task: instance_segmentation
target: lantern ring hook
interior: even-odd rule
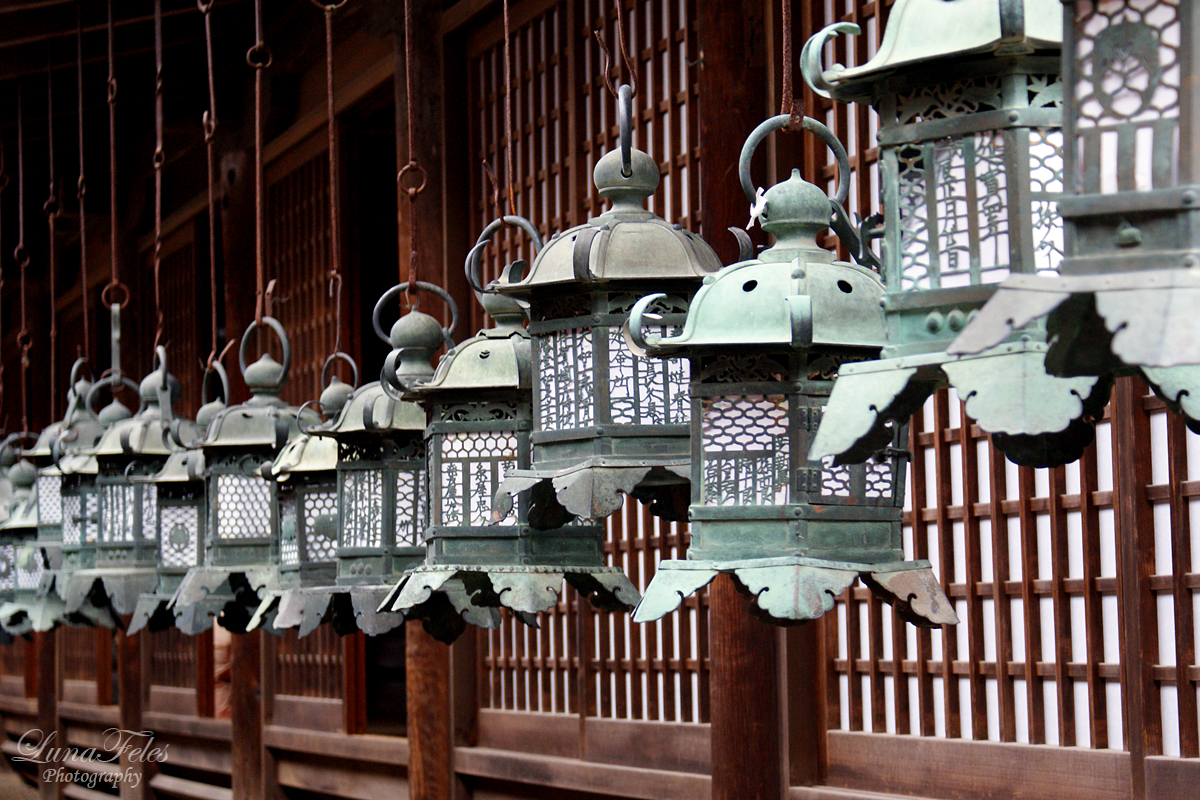
[[[13,259],[19,266],[26,267],[30,262],[30,258],[24,242],[18,242],[13,252]]]
[[[791,122],[791,115],[783,114],[768,119],[755,128],[744,143],[738,163],[739,181],[748,200],[752,203],[756,202],[757,191],[750,174],[751,162],[757,147],[770,133],[787,128]],[[850,170],[848,157],[844,146],[828,128],[817,120],[804,116],[802,125],[803,129],[814,134],[827,145],[834,155],[838,173],[837,189],[833,201],[843,207],[849,195],[849,180]]]
[[[103,304],[110,307],[115,305],[122,309],[126,307],[130,298],[130,293],[128,287],[120,281],[115,281],[106,285],[102,291],[101,296],[101,300]],[[114,301],[112,295],[113,290],[118,290],[120,294],[121,298],[119,302]]]
[[[821,56],[824,45],[837,34],[861,35],[860,25],[848,22],[839,22],[826,27],[814,35],[805,43],[800,57],[801,71],[806,83],[816,95],[825,99],[832,99],[831,91],[835,88],[824,77],[824,71],[821,65]],[[829,71],[838,74],[846,69],[842,64],[834,64]]]
[[[319,0],[312,0],[313,5],[326,13],[332,13],[342,7],[348,0],[336,0],[338,2],[324,3]]]
[[[227,404],[230,397],[230,387],[227,373],[222,363],[218,360],[214,360],[210,366],[205,369],[202,376],[201,389],[201,405],[207,405],[209,401],[208,394],[208,377],[212,374],[216,373],[220,380],[222,389],[222,401]]]
[[[100,389],[104,387],[110,387],[115,390],[123,386],[139,394],[139,386],[128,377],[112,372],[108,372],[92,385],[85,398],[85,407],[93,416],[97,416],[97,412],[94,406]]]
[[[249,66],[257,70],[263,70],[269,68],[273,61],[273,56],[272,52],[266,44],[262,42],[257,42],[249,48],[246,54],[246,61]]]
[[[654,302],[667,296],[665,293],[656,293],[640,298],[631,310],[628,323],[629,337],[636,346],[644,351],[649,352],[661,341],[661,335],[656,333],[646,333],[642,327],[647,318],[647,311]]]
[[[469,252],[465,265],[465,272],[468,283],[474,291],[480,294],[486,293],[490,290],[482,284],[482,254],[488,242],[501,227],[516,227],[526,232],[532,241],[535,255],[542,249],[544,242],[540,234],[531,221],[518,215],[506,215],[494,220],[486,226]],[[521,278],[509,276],[510,282]]]
[[[272,329],[280,340],[282,347],[282,367],[279,379],[271,388],[280,389],[285,385],[290,371],[292,356],[290,341],[281,323],[273,317],[264,315],[261,322]],[[260,325],[256,319],[249,324],[243,334],[239,350],[239,364],[243,377],[247,370],[247,352],[251,335]]]
[[[32,334],[27,328],[21,328],[16,335],[16,342],[19,348],[27,352],[32,346],[33,339]]]
[[[622,176],[627,179],[633,176],[632,163],[632,100],[633,90],[629,84],[622,84],[618,90],[618,103],[617,108],[622,164]]]
[[[322,387],[328,387],[329,383],[329,370],[335,361],[340,360],[350,365],[352,372],[352,380],[351,384],[353,388],[358,388],[359,384],[359,372],[358,367],[354,359],[347,354],[341,351],[336,351],[327,357],[322,368],[321,377],[321,383]]]
[[[425,189],[428,176],[426,170],[415,160],[411,160],[401,168],[397,174],[397,184],[412,200]],[[403,184],[403,180],[409,172],[412,172],[420,178],[420,182],[416,186],[406,187]]]
[[[214,0],[197,0],[196,4],[199,11],[203,14],[207,14],[211,10]]]
[[[377,302],[372,314],[372,322],[375,333],[384,342],[391,345],[391,337],[384,332],[379,319],[384,306],[403,292],[407,291],[410,285],[423,291],[429,291],[444,301],[451,312],[451,321],[450,325],[441,329],[448,349],[454,348],[452,333],[457,326],[459,319],[459,311],[457,305],[447,292],[437,285],[422,281],[410,282],[406,281],[396,285],[383,294]]]

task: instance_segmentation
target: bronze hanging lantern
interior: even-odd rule
[[[523,263],[485,288],[474,275],[475,289],[514,297],[529,306],[533,380],[532,458],[529,465],[508,473],[500,493],[512,495],[538,485],[550,512],[545,521],[535,514],[528,524],[555,526],[564,515],[597,521],[620,509],[628,493],[649,504],[655,514],[670,519],[684,519],[689,462],[686,362],[647,359],[630,350],[622,330],[632,303],[649,291],[663,292],[664,326],[679,325],[687,302],[705,277],[721,267],[715,253],[699,236],[642,208],[661,178],[654,158],[632,146],[630,86],[621,86],[619,96],[620,147],[598,160],[592,177],[599,194],[613,205],[604,214],[552,237],[538,253],[526,273]]]
[[[190,568],[167,606],[176,617],[176,625],[190,635],[211,627],[218,612],[222,627],[237,634],[245,631],[265,592],[279,587],[280,509],[274,480],[265,473],[283,448],[300,434],[298,419],[312,425],[315,413],[290,406],[277,396],[286,383],[291,361],[291,345],[280,322],[266,315],[262,320],[280,339],[283,356],[282,364],[265,352],[253,365],[247,365],[247,353],[251,338],[260,325],[253,321],[243,334],[239,355],[242,375],[252,395],[248,401],[219,411],[210,422],[204,437],[189,446],[202,451],[207,503],[203,563]]]
[[[0,526],[0,621],[6,634],[11,636],[52,629],[62,616],[61,603],[48,602],[38,603],[37,592],[41,584],[45,566],[43,552],[37,547],[38,519],[36,492],[37,470],[29,461],[22,459],[6,467],[7,479],[11,482],[12,492],[7,518]]]
[[[1200,169],[1189,156],[1199,132],[1187,114],[1197,90],[1189,79],[1189,65],[1200,47],[1194,4],[1170,0],[1143,2],[1064,2],[1063,70],[1069,81],[1064,105],[1067,183],[1058,204],[1065,222],[1067,251],[1058,277],[1011,276],[952,345],[951,352],[971,355],[1005,338],[1014,326],[1042,324],[1052,336],[1046,367],[1055,375],[1085,378],[1141,373],[1171,410],[1182,413],[1191,429],[1200,431],[1200,317],[1194,311],[1200,299],[1200,243],[1193,224],[1200,210]]]
[[[838,466],[811,460],[810,446],[841,365],[875,357],[886,340],[882,282],[871,269],[839,260],[816,244],[815,237],[826,229],[848,192],[849,166],[844,148],[820,122],[804,117],[803,128],[818,135],[833,151],[838,169],[837,201],[801,178],[798,172],[759,196],[763,227],[776,238],[773,246],[706,279],[690,305],[680,334],[662,335],[662,320],[648,312],[659,296],[641,298],[630,313],[630,337],[651,356],[690,359],[692,465],[691,540],[686,559],[662,561],[632,619],[638,622],[655,620],[678,608],[683,598],[711,582],[718,573],[730,573],[770,619],[787,622],[817,618],[832,608],[835,598],[859,578],[910,621],[927,627],[958,621],[927,560],[905,561],[901,530],[907,453],[898,446],[903,430],[863,464]],[[784,114],[764,122],[748,138],[738,166],[747,180],[754,149],[772,131],[788,127],[792,116]]]
[[[620,569],[604,566],[602,550],[603,527],[565,518],[555,527],[530,525],[529,519],[538,487],[492,509],[502,479],[530,464],[532,349],[522,304],[499,294],[480,294],[480,302],[497,325],[452,348],[432,372],[428,361],[440,343],[436,322],[424,322],[418,331],[412,311],[396,323],[390,337],[395,350],[385,363],[385,390],[402,389],[427,410],[429,509],[425,562],[403,578],[379,608],[422,620],[426,630],[442,641],[452,641],[470,624],[492,628],[500,624],[499,607],[507,607],[526,624],[536,625],[536,614],[556,606],[565,580],[595,605],[610,610],[631,608],[639,594]],[[541,243],[532,225],[523,219],[509,218],[532,236],[536,248]],[[482,247],[502,222],[487,227],[476,246]],[[436,292],[451,304],[448,295],[427,283],[419,288]],[[380,300],[380,306],[401,288],[397,286]],[[503,273],[511,277],[519,267],[511,264]]]
[[[89,455],[96,460],[98,472],[96,483],[99,497],[95,568],[77,570],[69,575],[64,599],[68,613],[77,610],[89,595],[110,606],[119,615],[133,614],[139,596],[154,590],[158,582],[156,559],[158,548],[158,493],[155,485],[145,479],[161,471],[169,455],[181,449],[168,438],[172,427],[190,439],[196,436],[189,421],[173,419],[172,405],[180,393],[179,383],[167,370],[165,347],[156,348],[156,369],[142,381],[139,390],[141,405],[137,413],[108,427]]]
[[[952,385],[967,404],[967,412],[1013,462],[1037,467],[1057,458],[1076,459],[1095,436],[1091,419],[1106,403],[1109,384],[1091,377],[1066,379],[1046,374],[1047,337],[1044,325],[1023,326],[976,356],[962,357],[946,349],[1008,275],[1054,274],[1062,257],[1064,233],[1055,203],[1063,184],[1062,81],[1060,76],[1061,6],[1056,0],[963,0],[954,3],[902,0],[894,8],[877,55],[861,67],[821,69],[821,47],[838,32],[858,33],[857,26],[841,23],[825,29],[806,44],[802,57],[805,78],[816,93],[839,101],[869,104],[878,112],[882,222],[882,261],[888,336],[881,358],[842,369],[812,453],[849,463],[860,461],[885,444],[934,390]]]

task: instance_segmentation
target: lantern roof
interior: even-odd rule
[[[36,463],[43,466],[59,457],[63,449],[82,450],[93,447],[104,431],[105,423],[88,409],[85,400],[92,387],[92,383],[82,378],[74,382],[68,393],[68,408],[62,420],[52,424],[41,432],[32,448],[23,452],[23,456],[34,459]]]
[[[143,380],[139,389],[141,408],[134,416],[114,423],[103,433],[91,454],[101,458],[128,456],[165,456],[179,448],[170,444],[167,435],[170,421],[164,413],[160,401],[160,389],[163,380],[161,372],[155,370]],[[166,377],[170,399],[177,399],[179,392],[179,382],[169,373]],[[194,436],[194,425],[189,421],[183,421],[189,439]]]
[[[175,451],[169,455],[162,469],[153,476],[133,477],[134,482],[175,483],[198,481],[203,480],[205,465],[204,453],[200,450]]]
[[[552,238],[538,253],[528,273],[516,280],[495,283],[489,288],[502,293],[521,296],[538,287],[576,283],[587,284],[620,281],[698,280],[720,268],[720,259],[701,237],[644,209],[645,200],[658,188],[660,174],[656,161],[642,150],[631,148],[629,176],[623,174],[622,155],[619,150],[610,151],[597,162],[593,175],[594,183],[601,196],[613,203],[609,210]]]
[[[427,420],[425,412],[417,403],[395,400],[388,396],[378,380],[354,390],[339,414],[329,423],[321,429],[335,437],[345,434],[365,433],[383,436],[396,431],[423,431]]]
[[[338,457],[338,448],[336,440],[325,436],[302,434],[289,442],[281,451],[271,466],[269,475],[279,481],[286,481],[290,475],[297,473],[332,471],[336,468]]]
[[[39,521],[37,494],[36,487],[32,487],[25,497],[11,506],[8,518],[0,523],[0,534],[12,531],[36,531]]]
[[[827,39],[838,32],[859,33],[858,26],[844,23],[832,25],[815,35],[805,46],[801,61],[805,78],[818,94],[845,102],[873,99],[876,84],[892,74],[912,68],[928,66],[930,62],[989,55],[997,58],[1030,53],[1040,49],[1060,49],[1062,42],[1063,13],[1061,0],[898,0],[890,15],[883,39],[875,56],[861,66],[847,68],[839,64],[822,71],[820,50]]]
[[[529,390],[532,386],[532,349],[528,332],[523,328],[504,326],[482,330],[473,337],[457,345],[439,362],[433,378],[418,385],[414,390],[421,393],[456,390],[518,389]]]
[[[289,405],[278,396],[278,383],[284,371],[268,352],[243,373],[252,395],[246,402],[223,409],[214,416],[202,441],[198,443],[206,449],[211,448],[262,446],[278,447],[299,435],[298,417],[310,425],[320,422],[316,412],[307,409],[303,410]]]

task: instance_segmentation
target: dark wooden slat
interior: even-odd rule
[[[1200,723],[1198,719],[1196,684],[1188,673],[1188,666],[1196,663],[1195,626],[1193,597],[1192,590],[1186,586],[1185,576],[1191,571],[1192,562],[1190,504],[1180,491],[1188,475],[1187,452],[1188,442],[1184,419],[1178,415],[1170,413],[1167,417],[1167,445],[1168,483],[1170,488],[1171,558],[1172,569],[1171,586],[1174,616],[1177,701],[1178,707],[1180,755],[1185,758],[1200,758]]]
[[[1069,599],[1063,584],[1069,570],[1067,516],[1060,499],[1065,492],[1066,477],[1064,467],[1056,467],[1049,471],[1051,555],[1054,590],[1052,595],[1055,638],[1057,708],[1058,744],[1064,746],[1075,746],[1075,717],[1074,686],[1066,671],[1066,666],[1072,659],[1072,629]]]
[[[1022,466],[1018,472],[1019,501],[1021,505],[1020,520],[1022,605],[1026,679],[1026,699],[1029,743],[1045,744],[1045,714],[1043,681],[1036,676],[1036,664],[1041,660],[1042,649],[1040,597],[1034,593],[1033,584],[1039,576],[1039,547],[1036,517],[1029,502],[1034,493],[1034,469]]]

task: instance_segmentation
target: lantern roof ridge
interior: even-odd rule
[[[176,483],[202,480],[204,475],[205,461],[203,450],[194,449],[185,449],[171,452],[168,456],[161,470],[153,475],[147,476],[131,476],[131,481],[135,482],[164,483]]]
[[[931,61],[983,55],[1002,57],[1032,53],[1040,49],[1059,49],[1062,44],[1063,13],[1061,0],[898,0],[892,11],[876,55],[864,64],[848,68],[838,64],[827,70],[821,67],[821,50],[825,42],[836,33],[860,33],[857,25],[843,23],[832,25],[814,35],[805,45],[801,60],[803,74],[809,84],[819,95],[845,102],[871,98],[874,84],[896,71],[925,64]]]
[[[286,481],[291,474],[310,472],[331,471],[335,469],[338,461],[338,446],[336,440],[325,436],[305,433],[290,440],[284,447],[271,465],[269,475],[277,481]]]
[[[138,390],[143,404],[132,417],[115,422],[106,429],[95,446],[88,453],[101,458],[148,456],[165,456],[180,449],[167,435],[171,421],[168,413],[164,413],[160,400],[163,379],[161,371],[155,370],[144,378]],[[173,375],[166,374],[167,387],[162,392],[173,398],[179,394],[179,384]],[[195,424],[187,420],[181,420],[184,438],[193,439]]]
[[[373,381],[355,389],[340,412],[328,423],[317,430],[336,438],[340,435],[354,433],[366,433],[384,436],[397,431],[424,430],[426,419],[425,411],[418,405],[410,401],[393,400],[385,391],[379,381]]]
[[[416,385],[413,391],[416,395],[445,390],[531,388],[532,348],[529,332],[522,328],[497,329],[501,335],[491,334],[486,328],[473,337],[458,344],[441,359],[431,379]]]

